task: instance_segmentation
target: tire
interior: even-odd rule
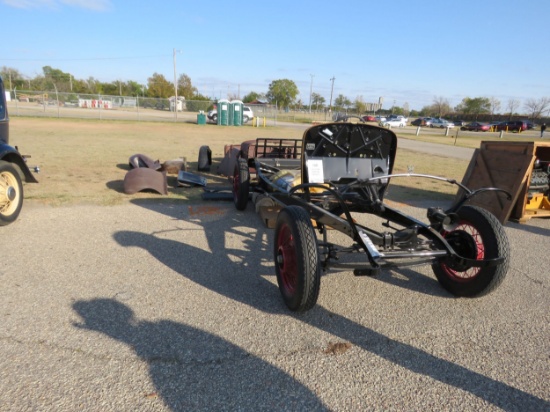
[[[199,150],[198,163],[197,167],[198,171],[210,171],[210,167],[212,163],[212,154],[211,149],[207,146],[201,146]]]
[[[249,122],[249,117],[245,115],[243,117],[243,124],[245,124]]]
[[[23,186],[21,178],[14,166],[10,162],[0,161],[0,226],[5,226],[15,221],[18,217],[22,208],[24,195],[23,192]]]
[[[212,115],[212,121],[215,123],[217,123],[217,114],[213,114],[215,115]]]
[[[454,269],[449,266],[444,259],[431,266],[441,286],[455,296],[466,297],[477,297],[485,295],[497,288],[504,279],[509,269],[510,253],[508,239],[503,227],[494,215],[484,209],[474,206],[465,206],[458,210],[459,224],[453,231],[442,233],[447,241],[460,256],[472,259],[492,259],[503,256],[504,260],[500,265],[489,267],[477,267]]]
[[[282,209],[277,218],[275,233],[274,256],[277,280],[281,294],[286,305],[292,312],[304,312],[314,307],[319,296],[321,272],[317,240],[308,212],[303,208],[296,206],[290,206]]]
[[[233,198],[235,206],[237,210],[242,210],[246,209],[247,204],[249,196],[250,177],[248,165],[246,159],[238,158],[235,166],[233,178]]]

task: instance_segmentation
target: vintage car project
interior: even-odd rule
[[[251,193],[270,199],[280,210],[277,215],[273,240],[273,256],[278,284],[283,299],[289,310],[301,312],[314,308],[318,298],[323,270],[352,271],[356,275],[376,276],[384,268],[396,268],[428,263],[442,287],[455,296],[468,297],[482,296],[494,290],[503,280],[508,271],[510,256],[508,239],[502,226],[495,216],[482,208],[468,205],[467,201],[481,192],[494,191],[508,197],[508,193],[493,187],[473,191],[453,179],[412,173],[392,174],[397,148],[397,137],[392,130],[361,122],[354,122],[349,117],[339,117],[332,123],[317,125],[306,130],[302,139],[257,139],[253,149],[241,150],[237,157],[233,175],[233,202],[238,210],[246,209]],[[383,201],[391,180],[410,176],[439,180],[460,187],[462,195],[450,208],[428,207],[425,221],[406,215]],[[385,230],[376,229],[360,222],[363,213],[380,220]],[[335,229],[351,241],[346,245],[330,241],[329,236]]]
[[[23,182],[38,182],[25,162],[28,156],[21,155],[17,147],[14,147],[9,144],[9,119],[6,101],[6,94],[1,76],[0,79],[0,226],[5,226],[15,221],[18,217],[21,211],[24,197],[23,186]],[[38,171],[37,167],[34,171]]]

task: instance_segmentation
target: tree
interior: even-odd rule
[[[433,109],[433,113],[436,113],[440,118],[451,111],[451,107],[450,106],[449,101],[441,96],[437,97],[434,97],[432,108]]]
[[[500,100],[496,99],[495,97],[491,97],[490,99],[489,97],[490,105],[490,111],[491,117],[500,110],[501,104]]]
[[[365,103],[362,95],[358,96],[357,96],[354,103],[354,108],[357,114],[360,114],[365,112],[366,110],[366,103]]]
[[[178,96],[183,96],[187,100],[191,100],[194,96],[198,94],[198,89],[192,86],[191,78],[185,74],[181,74],[178,79],[177,84],[178,92]]]
[[[334,107],[337,109],[346,109],[350,107],[352,103],[351,102],[347,97],[341,94],[339,94],[336,98],[334,102]]]
[[[264,96],[256,92],[252,91],[251,92],[244,96],[242,100],[244,103],[248,103],[262,99]]]
[[[71,91],[72,87],[72,80],[73,76],[69,73],[66,73],[59,69],[52,68],[51,66],[45,66],[42,68],[44,76],[42,80],[42,87],[44,87],[44,90],[51,90],[56,89],[60,92],[67,92]]]
[[[0,75],[3,79],[6,85],[11,91],[14,87],[20,88],[24,85],[24,81],[23,76],[18,70],[7,66],[2,66],[0,69]]]
[[[293,81],[286,79],[279,79],[271,82],[268,89],[266,96],[268,100],[271,104],[277,104],[278,107],[287,108],[295,101],[299,93],[299,91],[296,85]]]
[[[143,86],[137,82],[135,81],[131,81],[131,80],[127,82],[127,86],[126,86],[129,92],[129,95],[134,96],[139,96],[143,94],[144,93]]]
[[[163,75],[155,72],[152,76],[148,78],[147,95],[150,97],[163,98],[167,98],[175,95],[174,88],[173,84],[166,79]]]
[[[491,105],[489,98],[482,97],[472,98],[467,97],[462,100],[462,102],[454,109],[458,112],[468,115],[475,115],[476,120],[479,114],[489,113]]]
[[[530,116],[533,120],[541,117],[542,113],[548,109],[550,105],[550,98],[544,97],[538,100],[534,99],[528,99],[524,105],[525,108],[530,112]]]
[[[320,94],[313,92],[311,96],[312,96],[312,104],[315,105],[315,110],[319,110],[319,106],[323,107],[326,101],[325,98],[320,95]]]
[[[516,99],[511,99],[508,101],[507,108],[509,111],[509,119],[511,119],[515,110],[520,107],[520,101]]]

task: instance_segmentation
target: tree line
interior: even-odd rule
[[[108,82],[102,82],[92,77],[85,79],[77,79],[71,74],[50,66],[44,66],[40,74],[31,79],[23,75],[17,69],[4,66],[0,70],[0,74],[10,90],[44,91],[51,90],[62,92],[80,94],[93,94],[148,97],[165,99],[174,96],[174,84],[163,75],[155,72],[148,79],[145,85],[131,80],[127,81],[119,80]],[[283,109],[306,110],[324,110],[353,112],[359,114],[376,111],[380,107],[364,101],[363,96],[358,96],[352,101],[341,93],[327,103],[326,98],[313,91],[306,102],[299,98],[300,92],[294,81],[287,79],[277,79],[269,84],[267,92],[261,93],[253,91],[244,96],[241,100],[246,103],[261,101],[271,104]],[[442,117],[449,115],[463,115],[476,120],[480,116],[495,115],[503,111],[511,117],[521,108],[521,102],[516,99],[510,99],[504,104],[494,97],[466,97],[453,109],[447,99],[441,96],[435,96],[431,105],[425,106],[419,111],[411,110],[407,101],[401,106],[395,105],[379,112],[398,114],[415,117],[419,116]],[[217,100],[201,94],[193,85],[190,77],[182,73],[177,79],[177,94],[187,100]],[[547,116],[550,109],[550,98],[544,97],[539,99],[527,99],[522,106],[529,118],[536,119]],[[236,100],[239,96],[229,95],[227,99]]]

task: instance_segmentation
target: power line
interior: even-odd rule
[[[104,57],[82,58],[47,58],[35,59],[37,58],[29,59],[13,59],[0,57],[1,61],[23,61],[27,62],[50,61],[87,61],[110,60],[122,60],[141,59],[150,58],[169,57],[170,55],[165,54],[163,55],[139,56],[115,57]]]

